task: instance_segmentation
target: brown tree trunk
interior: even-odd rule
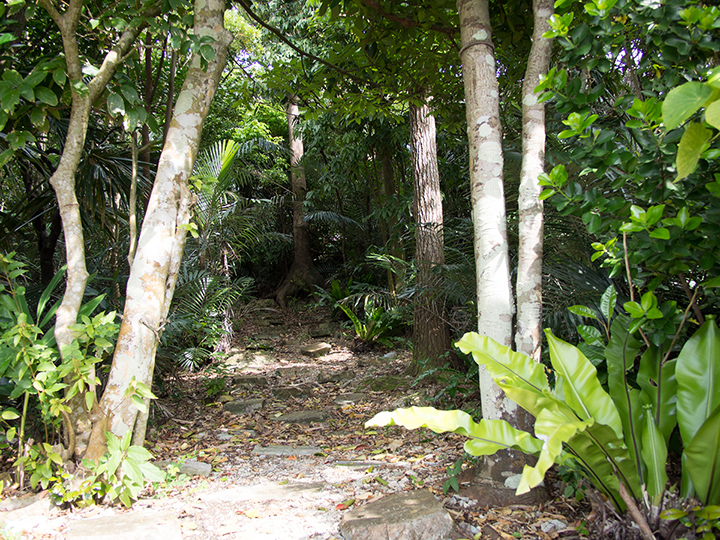
[[[517,319],[515,339],[516,350],[525,354],[540,362],[542,333],[542,266],[543,244],[543,205],[539,197],[542,190],[538,182],[538,177],[544,170],[545,136],[545,105],[539,102],[534,90],[543,75],[547,73],[552,45],[550,40],[541,36],[549,29],[548,20],[553,14],[553,0],[533,0],[534,20],[533,40],[528,60],[523,87],[523,151],[520,188],[518,200],[519,212],[519,232],[518,267],[516,287],[517,309]]]
[[[288,273],[276,293],[276,300],[282,308],[286,308],[286,298],[309,286],[321,284],[321,278],[314,266],[310,246],[309,226],[305,218],[304,205],[307,188],[304,169],[301,163],[304,152],[303,143],[301,137],[296,135],[295,128],[299,118],[298,96],[292,96],[288,99],[286,110],[289,132],[291,183],[293,198],[293,262]]]
[[[223,28],[224,0],[197,0],[195,8],[195,34],[201,37],[211,35],[215,56],[203,70],[199,55],[194,56],[177,101],[141,231],[127,286],[125,309],[107,386],[97,411],[86,457],[97,461],[106,450],[105,430],[121,436],[130,430],[134,432],[133,442],[140,445],[144,438],[145,422],[136,422],[138,410],[125,393],[133,381],[151,387],[156,350],[173,295],[183,251],[193,201],[188,184],[199,145],[203,124],[219,82],[232,36]]]
[[[444,318],[444,305],[441,288],[442,282],[441,276],[437,272],[437,266],[444,264],[443,212],[437,156],[435,119],[430,110],[427,100],[420,106],[409,104],[410,120],[412,163],[414,188],[414,214],[416,226],[416,250],[415,257],[419,270],[417,282],[420,293],[414,304],[413,355],[413,368],[417,372],[422,362],[429,361],[431,366],[442,365],[442,355],[450,350],[449,330]]]

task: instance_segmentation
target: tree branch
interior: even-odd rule
[[[277,28],[266,22],[252,10],[247,0],[239,0],[237,1],[250,17],[264,28],[274,34],[284,43],[296,52],[302,56],[316,61],[335,71],[344,75],[359,83],[375,88],[380,88],[379,84],[353,74],[328,61],[305,51],[293,43]]]
[[[381,6],[374,0],[360,0],[360,2],[369,8],[375,11],[382,16],[392,21],[397,23],[405,29],[422,26],[420,22],[414,20],[389,13],[383,10]],[[429,27],[431,29],[452,36],[457,34],[460,30],[458,28],[439,25],[436,24]]]
[[[96,100],[103,91],[110,80],[114,75],[119,65],[124,61],[126,56],[130,51],[139,35],[148,24],[144,20],[142,23],[123,32],[116,44],[106,55],[97,73],[93,78],[88,85],[91,103]],[[143,16],[146,18],[151,18],[157,16],[161,11],[160,6],[156,4],[149,9]]]

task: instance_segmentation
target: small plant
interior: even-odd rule
[[[450,489],[452,489],[456,492],[459,492],[459,474],[462,472],[463,458],[459,458],[453,465],[446,468],[446,470],[448,477],[443,486],[443,493],[447,494]]]
[[[224,364],[214,364],[205,369],[215,375],[207,378],[203,381],[203,385],[207,398],[213,398],[227,391],[228,386],[227,369]]]
[[[388,346],[392,346],[388,338],[388,334],[394,330],[400,322],[400,317],[396,310],[390,310],[386,311],[381,305],[375,305],[373,298],[368,296],[365,300],[362,312],[362,320],[345,303],[338,303],[337,306],[346,314],[353,324],[356,335],[356,339],[365,346],[371,346],[376,342]]]
[[[714,540],[720,532],[720,506],[713,505],[709,506],[700,506],[695,506],[688,510],[676,509],[667,509],[660,513],[660,518],[664,520],[677,520],[690,531],[695,535],[693,537],[702,540]],[[684,536],[681,540],[685,540]]]
[[[118,500],[127,507],[131,506],[148,482],[164,482],[167,475],[154,465],[147,461],[153,457],[149,451],[142,447],[130,444],[132,432],[128,431],[121,439],[109,432],[106,433],[108,452],[96,463],[91,460],[83,460],[83,464],[92,474],[80,483],[78,488],[72,489],[72,477],[62,476],[52,489],[53,497],[60,503],[87,504],[91,499],[98,502],[107,496],[112,502]]]

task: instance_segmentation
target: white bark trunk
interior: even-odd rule
[[[503,184],[503,160],[497,77],[490,21],[488,0],[457,0],[461,30],[461,55],[465,93],[470,159],[470,174],[477,282],[478,331],[507,346],[512,345],[512,321],[514,309],[509,273],[509,261],[507,243],[505,203]],[[485,371],[481,368],[480,383],[483,418],[513,420],[517,406],[506,398]]]
[[[107,387],[100,404],[103,417],[94,426],[87,457],[98,460],[105,447],[105,429],[119,436],[134,428],[138,410],[124,394],[132,379],[150,386],[152,382],[156,349],[170,304],[183,251],[192,203],[188,182],[196,156],[203,124],[226,61],[227,50],[233,36],[223,28],[224,4],[223,0],[197,0],[195,8],[195,31],[198,36],[212,36],[215,57],[203,71],[199,55],[194,56],[175,106],[173,117],[159,163],[156,178],[141,231],[127,286],[126,305]]]
[[[87,85],[82,93],[71,87],[72,103],[67,135],[62,155],[57,168],[49,180],[56,194],[63,228],[67,268],[66,290],[56,314],[55,337],[62,356],[74,338],[69,327],[76,323],[88,277],[85,260],[84,241],[80,212],[75,190],[75,174],[82,155],[92,103],[100,96],[144,26],[140,25],[123,33],[115,45],[107,54],[98,72]],[[63,13],[58,12],[50,0],[41,0],[41,4],[61,31],[68,76],[71,82],[82,83],[81,65],[76,32],[84,0],[71,0]],[[76,452],[82,452],[86,445],[90,427],[83,394],[71,401],[71,422],[76,433]]]
[[[538,183],[538,177],[544,170],[545,136],[545,108],[543,103],[539,103],[534,88],[539,84],[541,75],[547,73],[552,45],[551,40],[541,37],[549,29],[548,20],[553,13],[553,2],[549,0],[533,0],[534,22],[533,40],[526,70],[522,93],[523,105],[523,152],[520,189],[518,201],[519,209],[519,255],[516,288],[518,314],[515,340],[516,350],[524,353],[540,362],[542,331],[542,264],[543,242],[543,204],[539,197],[542,190]]]

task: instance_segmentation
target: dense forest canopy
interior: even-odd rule
[[[714,373],[720,361],[710,327],[718,310],[720,199],[720,71],[718,64],[720,9],[700,2],[613,0],[535,2],[342,0],[201,2],[177,1],[11,1],[0,6],[0,240],[2,244],[1,373],[10,403],[3,413],[6,446],[22,437],[28,407],[38,408],[45,424],[66,435],[61,458],[101,457],[107,449],[106,430],[142,445],[150,398],[163,391],[165,375],[175,369],[201,369],[230,348],[236,312],[252,298],[274,298],[282,309],[304,299],[329,303],[349,319],[362,346],[412,347],[412,374],[445,369],[467,371],[483,353],[467,336],[459,350],[452,343],[473,330],[540,362],[555,363],[559,339],[578,344],[579,355],[600,375],[597,391],[628,388],[617,421],[609,421],[619,439],[641,421],[642,404],[653,410],[641,445],[666,447],[679,420],[682,443],[692,464],[692,436],[715,427],[717,389],[708,389],[707,415],[686,429],[687,406],[677,389],[677,411],[667,409],[675,396],[649,389],[665,378],[683,383],[683,345],[702,341],[715,362],[701,367]],[[536,410],[511,392],[489,367],[480,370],[484,415],[531,431]],[[655,467],[637,446],[628,445],[638,481],[656,498],[664,488],[662,477],[643,479]],[[657,358],[615,366],[614,348],[632,346],[636,358]],[[576,438],[591,427],[575,425],[560,443],[578,457]],[[603,491],[625,509],[616,480]],[[630,498],[642,501],[633,480],[622,480]]]

